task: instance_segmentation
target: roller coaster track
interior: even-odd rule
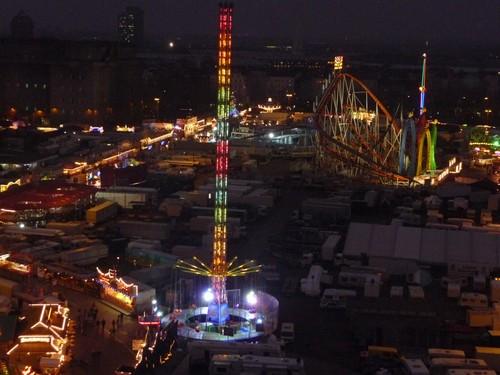
[[[406,184],[410,182],[409,178],[399,173],[400,157],[400,150],[402,127],[380,100],[375,96],[365,84],[355,77],[346,73],[337,73],[332,79],[328,79],[323,88],[322,96],[315,106],[315,125],[317,129],[317,155],[320,169],[356,178],[363,178],[377,181],[384,184]]]

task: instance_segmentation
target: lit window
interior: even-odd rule
[[[26,83],[25,86],[25,88],[29,88],[29,83]]]

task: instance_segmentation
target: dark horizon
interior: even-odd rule
[[[320,41],[362,45],[372,43],[397,46],[408,45],[422,45],[428,40],[433,45],[451,48],[485,46],[496,48],[500,46],[500,4],[494,0],[477,0],[472,7],[468,1],[442,0],[438,3],[431,0],[407,3],[396,0],[353,0],[348,3],[341,0],[313,0],[310,5],[304,0],[235,0],[235,35],[293,40],[298,38],[308,42]],[[46,36],[63,38],[96,36],[105,39],[113,39],[116,35],[117,15],[128,6],[139,6],[145,10],[145,33],[147,37],[170,37],[194,35],[216,35],[217,1],[197,0],[174,1],[170,0],[129,1],[121,0],[108,0],[104,2],[96,0],[79,1],[73,0],[41,2],[37,0],[20,0],[2,3],[0,17],[0,35],[8,36],[11,18],[23,9],[35,22],[35,37]]]

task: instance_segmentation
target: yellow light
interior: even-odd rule
[[[58,130],[58,128],[48,127],[37,127],[37,130],[41,132],[46,133],[54,132]]]
[[[5,354],[9,355],[20,345],[18,344],[16,344]]]
[[[254,260],[249,261],[239,265],[234,265],[238,257],[234,257],[230,262],[226,264],[217,256],[214,260],[214,264],[211,268],[205,264],[200,260],[194,256],[193,260],[197,263],[189,263],[179,259],[175,267],[189,273],[210,277],[218,276],[221,277],[234,277],[243,276],[250,273],[260,272],[261,265],[256,265]]]
[[[135,131],[135,130],[134,126],[130,126],[124,125],[123,126],[117,125],[116,127],[116,131],[119,132],[127,132],[134,133]]]
[[[19,336],[20,343],[30,343],[35,342],[46,343],[50,343],[51,341],[51,337],[49,336],[43,335],[27,335],[25,336]]]
[[[16,185],[21,186],[21,179],[18,179],[14,181],[10,181],[5,184],[1,184],[0,187],[0,192],[3,192],[8,190],[11,186]]]
[[[334,70],[337,71],[342,70],[343,68],[343,56],[335,56],[334,61]]]

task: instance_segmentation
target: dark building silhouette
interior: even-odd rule
[[[142,9],[137,7],[127,7],[125,11],[118,16],[118,28],[119,38],[122,42],[133,45],[137,46],[142,44],[144,39],[144,13]]]
[[[15,39],[32,39],[34,34],[34,24],[32,18],[27,15],[24,11],[20,11],[11,21],[10,27],[11,29],[11,37]]]

